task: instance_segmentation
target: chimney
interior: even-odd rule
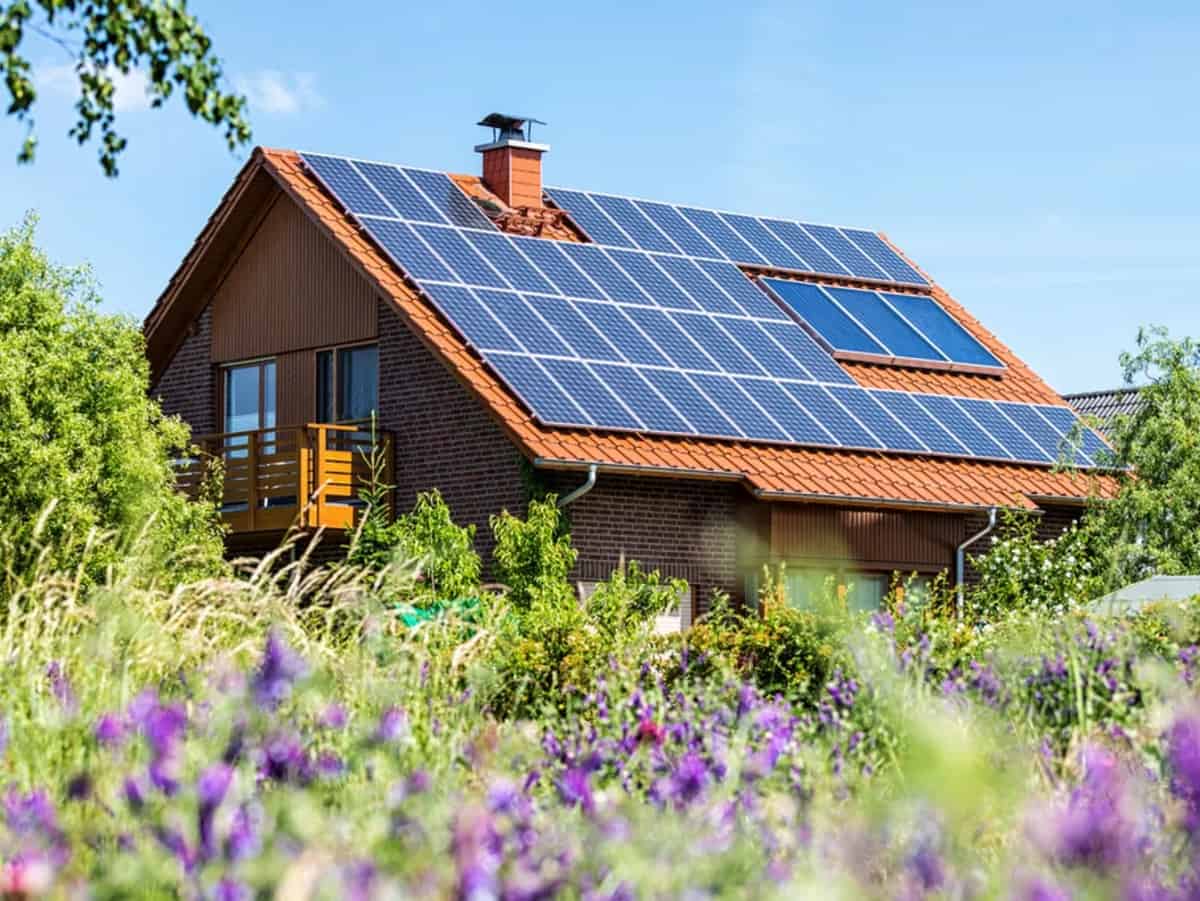
[[[475,147],[483,156],[482,178],[485,185],[507,205],[516,208],[530,207],[539,208],[543,207],[541,155],[550,149],[548,145],[531,143],[532,126],[546,124],[533,118],[512,116],[493,112],[477,124],[493,129],[492,141]]]

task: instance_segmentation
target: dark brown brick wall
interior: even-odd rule
[[[606,579],[621,560],[637,560],[647,570],[657,569],[665,576],[685,579],[691,586],[698,613],[703,610],[714,588],[740,598],[743,589],[737,570],[738,506],[746,494],[739,485],[723,482],[614,475],[600,472],[595,487],[568,508],[573,543],[579,554],[575,577],[587,581]],[[580,485],[586,479],[586,473],[553,473],[545,481],[561,495]]]
[[[381,300],[379,312],[380,427],[393,433],[395,443],[396,503],[398,511],[409,510],[419,492],[438,488],[449,505],[456,523],[476,525],[477,546],[487,565],[493,541],[488,517],[506,508],[517,515],[524,515],[526,502],[520,453],[482,405],[408,329],[391,306]]]
[[[206,309],[195,321],[193,331],[183,342],[151,391],[152,395],[158,397],[166,414],[179,416],[190,426],[193,435],[209,434],[219,431],[216,421],[216,369],[211,360],[212,323],[210,308]]]

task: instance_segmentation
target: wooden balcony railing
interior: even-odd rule
[[[177,487],[194,498],[201,494],[213,459],[221,461],[224,471],[221,507],[223,518],[233,532],[282,531],[291,527],[352,529],[362,505],[357,496],[370,479],[372,451],[377,447],[384,465],[380,477],[385,484],[392,484],[392,458],[390,434],[362,425],[309,424],[298,426],[200,436],[194,439],[202,454],[179,461],[177,468]]]

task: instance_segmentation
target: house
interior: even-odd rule
[[[1139,410],[1143,398],[1138,387],[1124,387],[1116,389],[1064,395],[1064,399],[1082,416],[1095,418],[1102,432],[1109,435],[1117,417],[1132,416]]]
[[[459,521],[477,524],[480,553],[490,551],[489,515],[524,510],[532,488],[556,492],[568,508],[581,583],[604,578],[624,558],[686,581],[699,608],[716,588],[743,597],[765,563],[787,562],[794,594],[835,574],[858,606],[877,605],[894,571],[931,576],[954,568],[964,542],[979,535],[997,507],[1035,511],[1051,531],[1075,517],[1086,498],[1110,485],[1091,465],[1102,441],[1090,432],[1070,471],[1054,468],[1076,417],[1060,396],[880,233],[543,186],[547,146],[532,141],[532,120],[492,115],[480,175],[449,174],[335,156],[258,148],[235,179],[144,323],[154,392],[225,465],[225,513],[235,550],[271,548],[287,526],[349,528],[366,449],[381,448],[398,507],[407,508],[419,491],[439,487]],[[181,473],[183,486],[196,490],[196,466]],[[361,423],[374,413],[379,429],[373,437]]]

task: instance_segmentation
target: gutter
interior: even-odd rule
[[[565,508],[579,499],[592,490],[596,483],[597,479],[599,464],[593,463],[588,466],[587,478],[584,483],[569,493],[558,500],[557,505],[558,509]]]
[[[987,527],[967,539],[956,548],[956,613],[958,620],[962,620],[964,609],[965,550],[989,535],[996,529],[998,508],[994,506],[989,509]]]

